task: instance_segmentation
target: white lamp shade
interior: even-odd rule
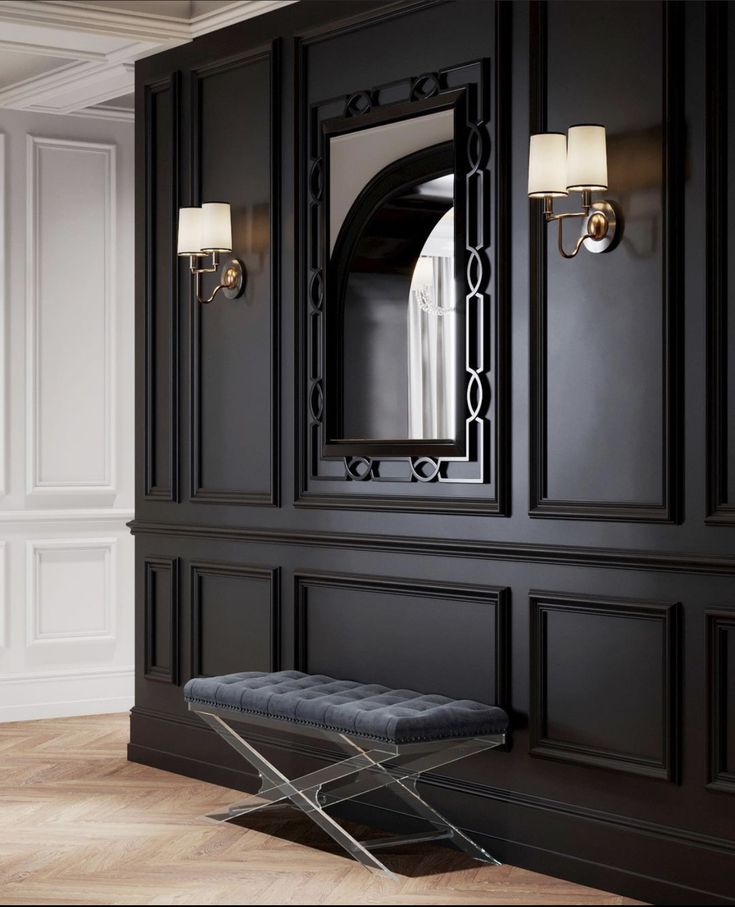
[[[179,215],[177,251],[179,255],[202,255],[201,244],[201,230],[202,212],[200,208],[190,207],[180,208]]]
[[[589,190],[604,190],[608,188],[606,141],[606,131],[603,125],[581,124],[569,127],[567,149],[567,189],[576,191]]]
[[[232,250],[231,212],[229,203],[207,203],[202,205],[202,230],[201,237],[203,250],[228,252]]]
[[[566,136],[562,133],[542,133],[531,135],[529,145],[528,195],[532,198],[540,198],[545,196],[560,197],[567,195],[566,148]]]

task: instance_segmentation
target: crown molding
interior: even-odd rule
[[[191,41],[191,25],[187,19],[131,11],[66,0],[0,0],[0,21],[30,24],[69,31],[82,31],[148,42]]]
[[[98,119],[116,122],[134,123],[134,111],[127,108],[123,108],[107,106],[91,106],[79,110],[71,111],[68,115],[78,116],[87,118]]]
[[[76,109],[121,95],[132,91],[134,86],[134,65],[120,62],[110,63],[107,61],[99,63],[72,63],[51,72],[19,82],[0,91],[0,107],[27,109],[45,107],[54,109],[50,103],[54,96],[73,90],[84,96],[89,90],[89,100],[85,98],[80,102],[75,102],[72,109]],[[100,94],[100,79],[116,75],[120,77],[114,88]],[[54,110],[59,113],[69,113],[69,105]]]
[[[4,40],[0,39],[0,51],[10,53],[30,54],[37,56],[46,56],[56,58],[66,58],[77,61],[103,62],[107,57],[103,52],[76,48],[72,49],[46,45]]]
[[[215,30],[255,17],[292,4],[299,0],[235,0],[237,1],[208,13],[204,13],[191,19],[191,37],[196,38]]]
[[[298,0],[235,0],[225,6],[191,19],[132,11],[72,0],[0,0],[0,30],[3,22],[30,26],[23,30],[23,40],[14,41],[6,37],[0,40],[0,51],[61,58],[70,61],[55,69],[0,88],[0,107],[65,115],[80,115],[127,122],[133,119],[132,113],[119,108],[101,111],[96,105],[134,91],[134,62],[138,59],[190,41],[201,35],[291,4]],[[106,54],[89,46],[91,35],[122,39],[127,42]],[[43,44],[32,43],[33,28],[43,28]],[[69,32],[79,34],[78,47],[69,48]],[[57,48],[53,43],[53,30],[65,33]]]

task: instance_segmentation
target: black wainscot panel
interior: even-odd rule
[[[640,603],[617,599],[601,599],[536,592],[531,595],[531,753],[569,762],[675,780],[678,733],[677,659],[678,653],[677,604]]]
[[[192,649],[191,676],[215,676],[247,670],[258,671],[278,671],[279,653],[279,570],[215,562],[197,561],[190,564],[191,578]]]
[[[179,563],[176,557],[150,557],[143,560],[144,580],[144,624],[145,644],[143,673],[146,679],[172,684],[179,683],[180,629],[179,600]]]
[[[378,577],[320,574],[295,574],[296,625],[296,665],[301,670],[397,688],[405,688],[504,705],[508,666],[507,616],[509,589],[420,582],[416,580],[390,580]]]

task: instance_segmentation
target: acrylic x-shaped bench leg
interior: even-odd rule
[[[414,836],[413,840],[434,840],[444,838],[451,840],[457,847],[475,859],[494,865],[503,865],[430,805],[419,795],[416,785],[421,773],[429,768],[455,761],[482,749],[497,746],[497,742],[477,740],[458,742],[452,747],[402,766],[387,768],[376,761],[371,773],[364,772],[359,781],[362,793],[382,788],[386,788],[410,807],[412,811],[441,831],[439,835]],[[408,842],[394,837],[368,842],[371,849]],[[324,801],[330,806],[341,801],[343,797],[339,789],[330,791]],[[340,735],[345,743],[357,750],[366,758],[370,759],[370,753],[358,746],[355,741],[344,735]],[[351,798],[357,795],[353,788],[349,793]]]
[[[416,783],[423,772],[501,744],[505,738],[501,736],[456,741],[425,752],[420,748],[397,765],[385,765],[398,757],[397,749],[373,747],[366,750],[344,734],[336,735],[346,744],[357,751],[356,755],[291,781],[216,714],[196,710],[197,714],[250,763],[255,767],[261,778],[261,789],[257,794],[221,813],[213,814],[209,817],[218,821],[227,821],[281,801],[287,800],[307,814],[351,855],[369,869],[380,872],[391,878],[396,877],[371,851],[386,847],[422,841],[448,839],[473,858],[491,864],[500,865],[497,860],[427,803],[417,792]],[[412,811],[435,827],[436,832],[360,842],[353,837],[325,812],[325,808],[381,788],[388,788],[410,807]],[[326,785],[355,775],[359,777],[335,789],[322,790]]]
[[[322,809],[318,796],[318,788],[307,788],[304,792],[300,789],[221,719],[216,715],[197,710],[198,715],[250,763],[256,768],[264,782],[284,793],[282,799],[289,799],[292,804],[310,816],[315,823],[355,858],[367,868],[385,875],[392,879],[398,878],[360,842],[353,837]],[[225,819],[241,815],[248,810],[240,810],[232,815],[228,814]]]

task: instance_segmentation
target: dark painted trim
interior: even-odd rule
[[[179,557],[148,557],[143,560],[144,582],[144,658],[143,675],[145,679],[175,685],[179,684],[181,638],[180,632]],[[170,571],[171,595],[170,606],[171,622],[169,637],[169,667],[162,667],[154,663],[154,655],[156,647],[156,636],[160,629],[155,619],[155,601],[153,583],[154,574],[159,571]]]
[[[152,98],[164,92],[170,92],[171,114],[171,132],[170,136],[171,162],[169,174],[171,200],[170,223],[178,223],[179,193],[180,103],[180,72],[174,72],[165,78],[145,86],[143,94],[143,120],[145,124],[143,151],[145,165],[143,185],[143,214],[144,254],[143,258],[144,334],[144,365],[143,386],[144,422],[143,495],[145,500],[171,502],[178,502],[179,470],[179,311],[179,261],[177,257],[175,231],[172,227],[171,247],[160,251],[155,241],[155,220],[156,186],[151,181],[151,175],[155,175],[156,181],[163,176],[157,173],[154,165],[156,128],[154,121]],[[157,419],[153,373],[156,340],[155,321],[156,306],[160,304],[155,293],[156,268],[163,259],[169,262],[171,276],[167,301],[170,325],[168,342],[170,367],[168,379],[169,434],[168,447],[170,472],[168,485],[154,485],[156,457],[154,425]]]
[[[196,559],[190,562],[191,628],[191,677],[203,677],[201,669],[201,619],[202,613],[201,584],[200,580],[202,576],[224,576],[249,578],[269,583],[270,593],[270,671],[280,671],[280,568],[267,568],[223,562]]]
[[[728,337],[728,143],[727,133],[728,69],[730,54],[727,38],[729,3],[711,2],[706,5],[706,220],[707,276],[707,524],[735,526],[735,502],[728,500]]]
[[[509,41],[512,10],[502,3],[496,10],[496,32],[493,61],[483,60],[449,68],[441,77],[476,64],[482,67],[478,81],[469,81],[473,98],[481,87],[481,110],[469,119],[490,123],[492,135],[490,143],[491,179],[499,198],[491,228],[496,231],[483,256],[494,260],[481,266],[481,286],[468,299],[483,297],[482,313],[489,309],[487,296],[492,303],[492,315],[485,318],[484,332],[488,338],[485,360],[493,363],[492,373],[483,373],[483,383],[489,383],[490,409],[478,425],[469,426],[472,447],[478,446],[477,461],[482,480],[439,477],[438,482],[453,488],[455,494],[432,493],[439,470],[428,481],[415,473],[410,456],[405,476],[376,478],[380,467],[367,457],[365,482],[348,481],[347,473],[312,476],[313,461],[322,443],[315,435],[321,432],[321,420],[310,421],[310,401],[315,394],[324,400],[324,374],[314,368],[308,340],[314,318],[321,318],[323,307],[310,301],[310,289],[322,270],[307,242],[313,226],[306,213],[310,187],[309,157],[316,166],[320,159],[313,147],[315,128],[312,116],[315,108],[306,104],[303,50],[297,53],[296,94],[296,134],[313,138],[301,142],[296,168],[299,235],[298,240],[297,296],[301,301],[298,307],[296,396],[298,409],[297,438],[299,454],[297,460],[295,504],[298,508],[336,509],[506,516],[510,506],[510,458],[500,462],[510,451],[510,360],[509,315],[507,311],[510,246],[508,209],[510,161],[500,156],[499,148],[510,139],[506,134],[499,143],[500,118],[489,114],[491,96],[500,106],[499,114],[509,120],[510,100],[509,72],[501,70],[498,61],[510,51],[500,43]],[[404,4],[389,15],[402,15],[434,3]],[[344,489],[333,492],[314,490],[312,479]],[[382,490],[392,482],[416,492],[391,494]],[[371,101],[380,97],[380,87],[359,92]],[[318,207],[322,202],[321,194],[311,200]],[[480,485],[485,494],[472,494]],[[485,450],[501,439],[493,451]],[[467,260],[468,272],[476,265]],[[490,273],[488,291],[486,271]],[[356,490],[356,485],[370,488]]]
[[[677,781],[679,742],[679,679],[677,670],[679,662],[679,605],[674,603],[653,602],[531,590],[529,597],[530,607],[530,665],[531,671],[530,754],[579,765],[585,765],[670,781]],[[662,719],[661,760],[656,760],[628,751],[615,751],[549,738],[546,732],[546,616],[549,611],[563,611],[661,622],[663,635],[662,689],[664,698]]]
[[[556,500],[547,495],[547,458],[548,448],[546,404],[547,332],[547,233],[539,203],[530,202],[530,281],[531,299],[529,515],[534,518],[573,519],[608,521],[679,523],[682,494],[682,458],[684,403],[681,363],[683,359],[682,305],[681,300],[683,277],[682,231],[676,227],[680,220],[683,177],[684,136],[683,121],[683,4],[664,1],[663,137],[663,278],[662,283],[664,376],[663,380],[662,497],[657,502],[635,502]],[[531,3],[530,72],[530,129],[532,133],[545,131],[547,99],[547,6],[544,0],[535,0]]]
[[[606,569],[631,569],[652,572],[735,576],[735,557],[687,552],[670,552],[510,542],[406,536],[324,532],[301,530],[276,529],[270,530],[192,525],[137,520],[127,523],[133,534],[151,534],[193,537],[266,544],[294,544],[304,546],[375,551],[446,557],[584,566]]]
[[[201,481],[201,417],[200,382],[202,364],[200,360],[200,331],[202,308],[194,299],[190,283],[187,298],[190,309],[189,381],[191,402],[190,469],[191,484],[190,499],[199,503],[232,504],[251,506],[279,506],[280,430],[279,380],[280,376],[280,252],[281,246],[280,185],[280,107],[282,102],[280,79],[280,42],[276,41],[267,50],[262,48],[194,69],[191,73],[191,101],[193,109],[191,135],[192,162],[190,196],[192,205],[201,203],[200,147],[201,143],[200,99],[201,83],[207,77],[268,60],[270,69],[270,204],[269,209],[271,340],[271,424],[270,436],[271,471],[268,491],[254,492],[203,488]]]
[[[308,672],[307,650],[308,634],[308,589],[314,586],[431,597],[460,602],[469,601],[485,604],[492,603],[495,610],[495,674],[496,704],[504,708],[508,704],[510,692],[509,631],[509,613],[511,589],[507,587],[431,582],[409,579],[388,579],[380,576],[372,575],[298,571],[294,573],[295,626],[294,633],[294,662],[296,670]]]
[[[733,703],[728,702],[726,691],[727,675],[728,670],[735,671],[735,665],[729,665],[726,648],[726,634],[731,633],[735,634],[735,609],[731,610],[714,610],[706,612],[706,668],[708,676],[708,768],[707,787],[712,790],[735,794],[735,773],[727,771],[727,755],[726,744],[728,723],[735,720],[733,712]]]

